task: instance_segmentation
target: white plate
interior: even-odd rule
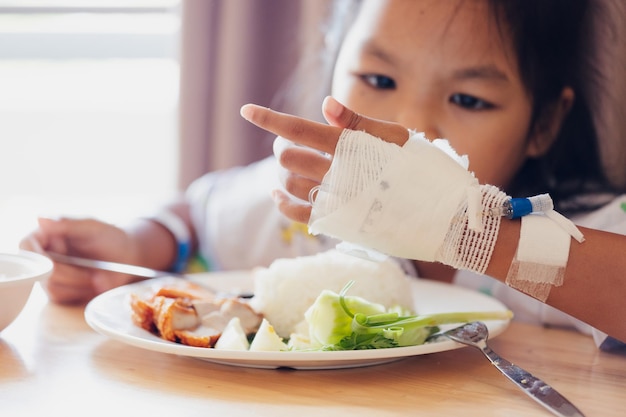
[[[385,363],[402,359],[406,357],[456,349],[464,345],[448,340],[441,340],[417,346],[369,350],[318,352],[265,352],[231,351],[193,347],[167,341],[133,324],[131,319],[129,297],[131,293],[140,293],[149,289],[154,285],[162,285],[167,282],[167,278],[136,283],[114,289],[98,296],[87,305],[85,312],[86,321],[94,330],[111,338],[134,346],[154,351],[198,358],[212,362],[237,366],[260,368],[327,369],[361,367]],[[500,311],[508,309],[497,300],[486,295],[456,286],[425,280],[416,280],[411,283],[417,311],[421,314],[440,312],[483,311]],[[192,279],[197,282],[209,282],[211,287],[225,290],[234,288],[245,290],[252,290],[251,276],[249,272],[232,272],[228,273],[195,274]],[[490,337],[498,336],[508,325],[509,321],[488,321]]]

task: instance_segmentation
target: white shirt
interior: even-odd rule
[[[192,208],[192,218],[199,240],[199,250],[211,270],[249,269],[258,266],[267,266],[275,259],[310,255],[333,248],[337,242],[323,236],[316,237],[309,235],[307,226],[289,220],[278,211],[270,195],[271,190],[281,187],[278,177],[276,161],[272,156],[250,165],[204,175],[192,183],[187,191],[186,196]]]

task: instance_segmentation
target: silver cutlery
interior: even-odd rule
[[[488,336],[488,330],[486,325],[481,322],[471,322],[440,334],[452,340],[465,345],[474,347],[480,350],[489,359],[492,364],[519,387],[528,395],[554,414],[561,417],[584,417],[584,415],[568,400],[545,382],[519,367],[502,358],[491,349],[487,344]]]
[[[91,268],[127,274],[145,278],[152,278],[171,277],[187,279],[188,275],[177,273],[157,270],[140,266],[128,264],[106,261],[85,258],[61,254],[53,252],[45,252],[43,253],[55,262],[82,267]],[[240,292],[236,293],[232,292],[222,291],[212,288],[204,283],[198,283],[221,297],[229,297],[252,298],[253,294],[248,292]]]

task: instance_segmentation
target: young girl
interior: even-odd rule
[[[407,128],[425,132],[426,138],[446,138],[458,153],[469,157],[469,167],[481,184],[493,184],[513,196],[527,196],[549,192],[557,209],[574,217],[579,225],[626,234],[626,198],[622,196],[625,170],[609,171],[607,161],[615,155],[601,155],[583,87],[580,40],[585,15],[589,14],[584,2],[518,2],[476,1],[438,2],[399,0],[384,2],[365,2],[344,42],[335,67],[333,95],[350,109],[329,98],[322,109],[330,127],[254,106],[242,108],[244,118],[298,144],[313,148],[293,147],[281,137],[276,142],[277,153],[284,170],[284,187],[296,200],[277,190],[274,195],[280,210],[295,221],[309,222],[311,193],[331,166],[331,158],[343,129],[362,130],[401,146],[408,140]],[[620,318],[626,309],[621,299],[626,289],[626,281],[620,277],[626,265],[621,255],[626,247],[626,237],[582,228],[586,242],[572,244],[563,285],[552,288],[546,302],[604,331],[597,331],[582,322],[491,279],[466,271],[457,271],[441,263],[426,262],[418,255],[414,264],[418,275],[488,289],[515,311],[517,319],[538,321],[547,324],[575,326],[584,331],[593,332],[599,343],[610,344],[607,333],[626,341],[626,328]],[[503,220],[486,273],[504,282],[515,257],[521,222]],[[407,183],[403,192],[438,197],[430,188],[435,179],[416,179]],[[436,166],[424,176],[448,175]],[[337,224],[330,234],[342,238],[342,226]],[[414,231],[416,246],[430,244],[419,241],[420,229]],[[432,222],[438,215],[435,208],[425,213]],[[424,202],[416,198],[415,211],[423,210]],[[403,248],[394,248],[387,253],[397,256]],[[374,245],[390,247],[379,239]],[[386,124],[371,118],[395,122]],[[401,224],[400,228],[410,228],[411,224]]]
[[[495,185],[517,197],[550,192],[559,210],[567,214],[594,209],[605,201],[575,200],[578,193],[601,192],[616,196],[621,190],[618,182],[606,177],[596,146],[595,132],[580,88],[580,74],[568,72],[578,66],[576,34],[585,13],[578,1],[506,1],[471,0],[450,2],[406,0],[370,0],[360,4],[339,53],[333,76],[332,95],[364,117],[344,120],[350,112],[328,100],[325,110],[331,127],[249,108],[245,116],[262,126],[332,155],[342,127],[361,128],[387,140],[406,141],[406,127],[425,132],[428,138],[446,138],[460,154],[469,155],[470,168],[481,182]],[[144,219],[123,230],[94,220],[42,219],[33,237],[47,250],[149,266],[163,270],[177,264],[177,255],[184,255],[187,241],[205,256],[214,268],[229,269],[268,264],[273,258],[309,254],[336,246],[336,240],[306,235],[306,229],[285,220],[273,206],[268,191],[280,185],[275,179],[275,161],[269,159],[245,168],[204,176],[190,187],[185,199],[154,218]],[[128,282],[128,277],[58,265],[47,286],[51,299],[62,302],[83,301],[110,287]],[[282,177],[288,191],[306,201],[310,189],[318,183],[330,165],[330,158],[301,148],[283,150],[282,140],[275,146],[286,169],[292,173]],[[508,247],[506,236],[518,234],[515,222],[504,223],[487,273],[500,278],[515,249],[515,238]],[[551,293],[549,302],[586,320],[585,311],[590,305],[581,297],[566,291],[574,280],[568,277],[563,286]],[[408,263],[416,274],[433,279],[460,280],[466,273],[473,284],[482,278],[435,263]],[[527,315],[525,299],[515,310],[517,317],[553,323],[550,314],[571,325],[573,320],[540,303],[532,303]],[[616,282],[611,294],[597,294],[607,301],[593,312],[604,318],[588,321],[614,335],[624,337],[617,328],[599,326],[611,316],[605,309],[614,307],[610,295],[623,293]],[[293,205],[279,196],[281,210],[296,221],[308,222],[308,206]],[[403,126],[368,123],[365,116],[396,122]],[[293,135],[283,127],[283,117],[302,134]],[[606,208],[618,218],[619,202]],[[313,142],[307,135],[310,129],[319,134]],[[569,299],[578,301],[578,309],[568,307]],[[613,225],[596,223],[590,226],[609,229]],[[567,272],[575,271],[573,254]],[[594,239],[585,230],[586,246]]]

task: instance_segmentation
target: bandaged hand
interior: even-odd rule
[[[313,208],[309,223],[311,233],[328,235],[354,244],[390,255],[424,261],[437,261],[454,267],[484,272],[494,247],[501,218],[501,210],[509,196],[492,186],[480,185],[475,177],[467,169],[467,158],[458,156],[445,140],[428,141],[423,134],[414,132],[402,147],[383,141],[362,131],[344,130],[338,143],[331,167],[320,185],[313,190],[311,197]]]
[[[486,266],[495,238],[500,217],[496,216],[486,219],[481,216],[483,195],[487,204],[498,205],[507,197],[493,187],[480,186],[472,174],[467,171],[467,160],[459,157],[444,141],[430,142],[422,136],[407,142],[409,131],[398,124],[369,119],[352,112],[330,98],[324,101],[323,113],[330,126],[250,105],[242,107],[242,117],[280,136],[275,143],[275,152],[283,169],[282,181],[287,192],[277,192],[278,208],[291,219],[310,224],[311,232],[325,234],[390,255],[428,261],[439,261],[450,265],[481,270]],[[350,154],[351,150],[339,144],[341,136],[343,143],[354,142],[350,147],[362,144],[358,135],[366,135],[374,160],[367,160],[367,154]],[[463,241],[475,241],[477,236],[485,238],[486,243],[479,245],[483,253],[464,254],[457,246]],[[347,157],[352,157],[353,165],[362,168],[361,172],[352,171],[347,178],[339,168],[347,161]],[[384,169],[383,165],[389,166],[380,180],[388,192],[378,196],[371,193],[379,185],[372,185]],[[355,182],[349,186],[349,190],[327,187],[331,178],[340,179],[340,186],[346,186],[348,177]],[[348,206],[336,211],[339,206],[358,194],[361,195]],[[371,185],[368,194],[364,194],[366,183]],[[358,221],[368,223],[364,230]],[[414,157],[425,161],[416,163]],[[467,234],[468,224],[473,232]],[[445,239],[453,244],[443,245]],[[327,156],[336,153],[332,160]],[[320,185],[324,177],[325,185]]]

